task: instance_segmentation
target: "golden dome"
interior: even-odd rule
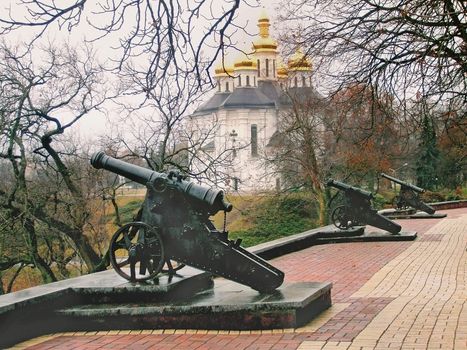
[[[245,56],[241,57],[234,63],[234,69],[235,71],[240,70],[257,70],[257,64],[254,60],[249,58]]]
[[[253,43],[253,49],[257,52],[276,52],[277,46],[277,42],[269,36],[269,31],[270,23],[269,18],[266,13],[264,8],[258,20],[259,34],[260,38]]]
[[[288,74],[288,70],[286,66],[281,63],[279,63],[277,70],[277,78],[280,79],[287,78]]]
[[[234,68],[226,63],[224,63],[220,62],[215,68],[215,77],[221,77],[232,76],[234,71]]]
[[[289,70],[297,71],[300,70],[308,71],[312,69],[312,65],[308,58],[306,56],[302,51],[303,50],[299,49],[294,53],[296,54],[292,55],[288,62],[288,66]]]
[[[258,21],[261,22],[269,22],[269,17],[265,9],[266,8],[262,8]]]

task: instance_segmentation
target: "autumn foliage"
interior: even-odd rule
[[[328,140],[335,171],[342,172],[341,176],[349,175],[359,179],[365,178],[371,183],[380,172],[387,171],[392,165],[394,160],[401,155],[401,151],[398,127],[392,99],[388,95],[385,99],[377,98],[372,88],[366,85],[356,84],[341,91],[333,96],[332,103],[335,111],[331,126],[332,135]]]

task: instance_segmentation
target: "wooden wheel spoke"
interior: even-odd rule
[[[130,260],[130,280],[132,281],[136,281],[136,273],[135,268],[136,266],[135,261]]]
[[[130,247],[132,244],[131,240],[128,234],[128,232],[124,231],[123,234],[123,241],[124,241],[127,248],[131,248]]]
[[[141,259],[140,265],[139,268],[139,274],[141,275],[145,275],[147,270],[148,264],[148,263],[147,259]]]
[[[156,228],[140,222],[135,222],[123,226],[114,234],[111,240],[110,255],[110,260],[113,267],[118,274],[128,280],[135,282],[145,281],[152,279],[160,272],[165,261],[163,244]]]
[[[119,249],[123,249],[128,250],[129,247],[126,244],[125,240],[124,239],[120,239],[122,240],[116,242],[112,245],[113,251],[115,251]]]
[[[117,263],[117,267],[119,267],[120,268],[125,266],[129,264],[130,263],[129,258],[126,259],[121,261]]]

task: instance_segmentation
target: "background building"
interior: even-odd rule
[[[230,163],[227,169],[222,170],[228,174],[226,185],[235,191],[252,192],[278,189],[281,185],[280,175],[271,169],[265,157],[274,145],[274,138],[277,134],[278,124],[282,113],[286,112],[291,106],[290,94],[311,95],[317,98],[322,98],[311,85],[312,65],[301,51],[297,51],[288,61],[287,66],[283,65],[278,53],[278,44],[269,34],[270,23],[269,19],[264,12],[258,20],[259,36],[253,43],[251,54],[242,56],[231,66],[224,63],[215,68],[216,92],[210,99],[195,110],[190,119],[192,126],[201,133],[206,133],[206,142],[202,145],[207,157],[217,157],[228,152]]]

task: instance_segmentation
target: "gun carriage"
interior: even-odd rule
[[[344,204],[336,207],[332,212],[331,218],[335,226],[340,229],[347,229],[354,226],[368,224],[390,232],[393,234],[397,234],[401,231],[401,226],[377,213],[377,212],[371,205],[371,201],[374,197],[372,193],[356,187],[351,186],[342,182],[331,179],[327,181],[326,185],[341,190],[344,194]]]
[[[400,210],[405,209],[409,207],[426,212],[426,213],[431,215],[435,213],[435,209],[423,202],[420,198],[419,194],[426,192],[424,189],[403,181],[394,177],[388,175],[384,173],[381,173],[381,176],[395,183],[400,185],[400,191],[398,195],[394,198],[394,204],[395,208]]]
[[[164,265],[169,267],[169,272],[173,272],[172,262],[190,265],[248,286],[261,292],[271,292],[283,283],[284,274],[261,258],[240,247],[241,240],[229,240],[226,230],[218,231],[208,217],[220,211],[228,212],[232,211],[232,205],[225,201],[223,191],[202,186],[189,181],[176,172],[160,173],[107,156],[102,151],[92,155],[91,164],[96,168],[102,168],[146,186],[147,191],[138,220],[127,224],[118,229],[111,239],[109,252],[112,266],[119,275],[133,282],[150,280],[155,278],[163,269]]]

